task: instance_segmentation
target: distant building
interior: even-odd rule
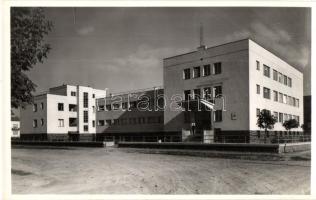
[[[14,138],[19,138],[20,136],[20,119],[17,117],[12,117],[11,120],[11,137]]]
[[[103,95],[104,97],[104,90],[94,89],[90,87],[67,85],[63,85],[58,87],[50,88],[48,92],[34,97],[34,104],[26,106],[26,108],[21,110],[21,139],[40,140],[40,139],[57,140],[90,140],[95,137],[96,131],[96,113],[95,99]]]
[[[222,96],[225,100],[226,112],[219,108],[213,113],[215,137],[224,135],[229,136],[235,135],[240,136],[258,135],[257,116],[262,109],[268,109],[278,120],[274,127],[275,134],[281,134],[285,130],[282,124],[285,120],[292,119],[297,119],[301,125],[304,119],[303,112],[303,74],[299,71],[275,55],[253,41],[249,39],[245,39],[208,48],[204,46],[199,47],[198,50],[164,59],[164,92],[167,99],[166,105],[172,104],[170,97],[176,94],[183,96],[183,103],[199,97],[204,98],[208,96]],[[210,112],[184,111],[174,111],[168,106],[164,113],[164,130],[167,132],[180,132],[184,130],[190,130],[193,123],[197,133],[202,133],[204,129],[209,129],[209,123],[211,119]],[[291,131],[303,131],[300,127]]]

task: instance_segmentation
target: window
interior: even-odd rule
[[[296,99],[296,106],[299,107],[299,99]]]
[[[113,104],[113,110],[119,110],[120,108],[120,104]]]
[[[88,94],[89,93],[85,92],[83,94],[83,106],[84,108],[88,108]]]
[[[284,121],[287,121],[288,119],[288,114],[284,114]]]
[[[95,127],[95,120],[92,120],[92,127]]]
[[[128,102],[123,102],[122,105],[122,109],[128,109]]]
[[[220,74],[221,72],[221,62],[216,62],[218,63],[214,63],[214,74]]]
[[[104,126],[105,124],[104,125],[104,120],[98,120],[98,126]]]
[[[74,112],[78,111],[77,110],[77,106],[74,104],[69,104],[69,111]]]
[[[41,126],[45,125],[44,124],[44,119],[42,117],[41,122]]]
[[[273,114],[276,119],[277,122],[278,120],[278,112],[274,112],[274,114]]]
[[[279,102],[282,103],[283,103],[283,94],[281,93],[279,93]]]
[[[58,111],[64,111],[64,104],[62,103],[58,103]]]
[[[264,66],[264,74],[266,77],[270,77],[270,67],[266,65],[262,65]]]
[[[273,70],[273,80],[278,81],[278,72],[275,70]]]
[[[64,127],[64,119],[58,119],[58,127]]]
[[[84,111],[83,115],[84,123],[88,123],[88,111]]]
[[[260,62],[258,61],[256,61],[256,69],[259,70],[260,70]]]
[[[104,105],[98,105],[98,111],[104,111]]]
[[[184,93],[184,99],[187,101],[191,99],[191,91],[189,90],[185,90]]]
[[[281,84],[283,81],[283,77],[282,73],[279,72],[278,75],[278,80]]]
[[[71,91],[71,96],[76,96],[76,92],[75,91]]]
[[[190,69],[188,68],[186,69],[184,69],[183,74],[183,79],[186,79],[184,80],[189,79],[190,79]]]
[[[200,93],[200,89],[194,89],[194,99],[200,99],[201,95]]]
[[[215,122],[219,122],[222,121],[222,110],[217,110],[214,112],[215,116],[214,118]]]
[[[95,106],[92,106],[92,110],[94,114],[95,112]]]
[[[288,77],[288,86],[291,87],[292,87],[292,79]]]
[[[107,105],[106,106],[106,110],[109,111],[111,110],[111,105],[109,104]]]
[[[193,78],[197,78],[200,77],[200,67],[194,67],[193,70]]]
[[[33,121],[33,127],[36,128],[37,126],[37,120],[35,118]]]
[[[130,102],[130,108],[136,108],[137,106],[137,101],[132,101],[134,102]]]
[[[284,94],[283,97],[283,103],[287,104],[287,95]]]
[[[257,94],[260,94],[260,85],[257,84],[256,86]]]
[[[92,98],[95,98],[95,94],[92,94]]]
[[[287,81],[288,79],[286,75],[284,75],[284,85],[287,85]]]
[[[108,126],[112,124],[112,120],[106,120],[106,125],[108,125]],[[103,121],[103,123],[104,123],[104,122]]]
[[[263,97],[267,99],[270,99],[270,89],[269,88],[265,88],[264,86],[263,91]]]
[[[114,125],[118,125],[119,123],[119,119],[114,119]]]
[[[212,97],[211,87],[208,87],[203,89],[204,93],[204,98],[207,99],[211,99]]]
[[[77,118],[69,118],[69,127],[76,127],[77,125]]]
[[[278,102],[278,92],[277,91],[273,91],[274,97],[274,101]]]
[[[256,110],[256,116],[258,117],[260,114],[260,109],[258,107]]]
[[[40,106],[43,111],[44,107],[44,105],[43,101],[40,105]]]
[[[33,104],[33,112],[37,112],[37,104]]]
[[[211,73],[211,68],[209,63],[208,65],[204,65],[203,68],[203,75],[205,76],[209,76]]]
[[[83,127],[84,131],[88,131],[88,125],[84,125]]]
[[[218,95],[222,95],[222,86],[216,86],[214,87],[215,93],[215,97],[218,97]]]
[[[283,123],[283,113],[279,113],[279,122],[282,123]]]

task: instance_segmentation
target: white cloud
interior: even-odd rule
[[[77,34],[84,36],[94,32],[95,30],[96,29],[92,26],[88,26],[86,27],[82,27],[77,30]]]

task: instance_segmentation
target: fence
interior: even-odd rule
[[[298,136],[294,135],[284,136],[272,136],[266,137],[260,136],[262,137],[252,136],[240,136],[232,135],[234,136],[228,135],[220,135],[222,136],[217,136],[214,141],[217,143],[257,143],[261,144],[266,143],[276,144],[289,143],[308,142],[312,141],[311,140],[311,136],[307,135],[302,135]]]

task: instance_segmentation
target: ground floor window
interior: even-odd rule
[[[214,113],[215,116],[214,117],[215,122],[219,122],[222,121],[222,110],[216,110]]]
[[[84,125],[84,131],[88,131],[88,125]]]
[[[58,119],[58,126],[60,127],[64,127],[64,119]]]

